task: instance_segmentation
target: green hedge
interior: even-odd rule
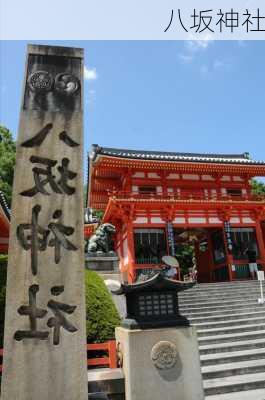
[[[120,324],[120,319],[117,311],[110,294],[101,277],[96,273],[94,271],[86,270],[85,282],[86,286],[86,315],[87,321],[86,325],[87,329],[87,339],[88,343],[99,343],[114,338],[115,331],[115,327]]]
[[[119,325],[120,319],[110,294],[107,289],[101,277],[93,271],[86,270],[85,273],[86,297],[86,305],[87,319],[86,323],[87,329],[87,337],[88,343],[99,343],[114,338],[114,333],[115,327]],[[0,347],[4,346],[3,345],[4,319],[5,309],[6,278],[7,266],[7,256],[0,255]]]

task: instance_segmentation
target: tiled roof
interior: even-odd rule
[[[168,152],[151,151],[139,150],[119,149],[115,148],[101,147],[96,144],[94,144],[90,153],[90,159],[95,160],[98,155],[102,155],[121,158],[144,160],[174,161],[179,162],[194,162],[236,164],[264,165],[265,165],[265,161],[256,161],[249,158],[249,153],[237,154],[210,154],[190,153]]]

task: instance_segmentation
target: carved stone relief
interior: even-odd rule
[[[171,368],[175,366],[177,360],[177,356],[178,354],[176,346],[171,342],[167,341],[160,341],[154,345],[151,351],[151,358],[156,368],[163,370],[171,369]]]

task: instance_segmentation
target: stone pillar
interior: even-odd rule
[[[260,254],[260,259],[262,263],[262,268],[264,271],[265,265],[265,248],[263,235],[261,227],[261,222],[258,218],[256,221],[256,234],[258,245],[259,250]]]
[[[163,399],[198,400],[204,399],[197,340],[195,327],[173,328],[164,328],[145,330],[131,330],[120,327],[116,329],[116,338],[119,351],[122,356],[125,379],[125,394],[126,400],[159,400]]]
[[[85,329],[84,274],[83,180],[82,176],[83,126],[82,92],[83,88],[83,49],[30,45],[28,51],[21,109],[13,194],[7,286],[3,371],[1,393],[1,400],[87,400],[86,334]]]

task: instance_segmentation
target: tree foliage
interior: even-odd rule
[[[252,179],[251,184],[252,193],[258,195],[264,195],[265,193],[265,184],[262,182],[255,179]]]
[[[179,243],[176,247],[176,253],[175,255],[178,261],[179,261],[180,267],[182,274],[186,274],[188,273],[188,269],[193,266],[193,261],[192,261],[195,255],[194,249],[194,245],[191,243]]]
[[[12,190],[14,172],[16,149],[15,143],[9,130],[3,126],[0,125],[0,189],[4,194],[6,198],[9,208],[11,204]]]

